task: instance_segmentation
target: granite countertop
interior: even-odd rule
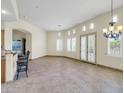
[[[8,50],[2,49],[1,52],[1,60],[5,61],[4,60],[6,59],[5,55],[9,54],[13,54],[13,56],[16,55],[16,52],[12,51],[13,50]]]

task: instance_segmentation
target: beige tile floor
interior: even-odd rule
[[[28,70],[29,77],[27,78],[25,74],[26,73],[21,73],[19,80],[18,80],[4,84],[3,83],[1,87],[2,89],[2,93],[122,93],[123,89],[122,80],[122,72],[121,72],[114,70],[93,65],[85,63],[71,59],[60,57],[42,57],[44,58],[39,58],[30,62],[29,65],[29,72]]]

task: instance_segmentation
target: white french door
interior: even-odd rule
[[[88,51],[87,49],[88,53],[88,61],[94,63],[95,61],[95,34],[91,34],[93,35],[88,35]]]
[[[87,36],[82,36],[81,39],[81,60],[85,60],[86,62],[87,58]]]
[[[94,32],[93,34],[89,34],[81,36],[81,55],[80,53],[81,57],[81,60],[87,61],[91,63],[95,63],[96,59],[96,35]]]

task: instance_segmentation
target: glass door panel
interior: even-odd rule
[[[88,61],[92,63],[96,62],[95,61],[95,34],[91,34],[93,35],[88,35]]]
[[[87,37],[86,36],[82,36],[81,39],[81,60],[87,60]]]

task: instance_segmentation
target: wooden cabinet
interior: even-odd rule
[[[4,30],[1,30],[1,46],[4,47]]]
[[[2,49],[1,51],[1,83],[4,83],[5,82],[5,78],[7,77],[5,77],[6,73],[6,67],[5,56],[3,52],[2,51]],[[4,49],[4,30],[1,30],[1,45],[2,47],[0,48],[3,49]]]
[[[6,73],[6,64],[5,60],[1,60],[1,83],[5,83]]]

